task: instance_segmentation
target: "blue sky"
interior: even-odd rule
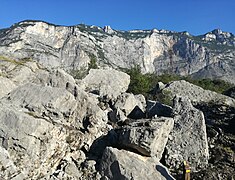
[[[52,23],[62,25],[74,25],[82,23],[90,25],[95,25],[103,27],[105,25],[110,25],[112,28],[120,30],[143,29],[151,29],[155,28],[160,29],[164,29],[178,31],[187,31],[194,35],[203,34],[214,29],[219,28],[225,31],[231,32],[235,34],[235,0],[154,0],[118,0],[114,1],[108,0],[0,0],[0,28],[8,27],[17,22],[28,19],[43,20]]]

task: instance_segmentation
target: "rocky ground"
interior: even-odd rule
[[[80,80],[74,78],[61,69],[44,67],[36,62],[30,60],[20,61],[5,59],[0,59],[0,138],[0,178],[18,180],[27,179],[131,179],[138,180],[147,179],[151,180],[178,179],[182,176],[182,164],[184,160],[189,162],[192,172],[193,179],[231,179],[235,177],[234,171],[234,115],[235,99],[207,91],[183,81],[179,81],[164,85],[156,92],[161,93],[168,91],[173,103],[172,107],[156,101],[147,100],[141,95],[135,95],[126,92],[131,79],[127,74],[109,68],[105,69],[91,69],[86,77]]]
[[[200,171],[192,173],[192,179],[233,179],[235,175],[234,171],[235,167],[235,106],[234,102],[233,95],[234,88],[232,88],[224,94],[229,95],[230,97],[218,94],[201,88],[189,83],[185,81],[177,81],[169,84],[165,86],[161,85],[161,92],[169,91],[170,98],[176,94],[187,97],[193,102],[194,107],[203,112],[205,118],[207,135],[209,150],[209,156],[208,165]],[[178,178],[182,177],[179,174]]]

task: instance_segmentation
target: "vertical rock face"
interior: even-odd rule
[[[187,75],[194,74],[196,77],[201,75],[196,73],[203,71],[202,76],[210,74],[211,78],[215,77],[222,78],[229,80],[233,83],[235,83],[229,76],[234,74],[234,62],[235,52],[234,54],[235,43],[233,34],[220,31],[214,31],[203,36],[193,36],[188,33],[181,33],[170,31],[147,30],[121,31],[114,30],[107,26],[103,29],[95,26],[80,25],[67,27],[53,25],[45,22],[35,21],[25,21],[16,24],[9,28],[0,31],[0,54],[20,59],[25,58],[32,58],[47,66],[63,68],[67,70],[74,70],[87,68],[91,61],[95,62],[100,66],[110,66],[114,68],[130,68],[136,65],[140,66],[143,73],[155,73],[159,74],[166,73],[174,73],[182,75]],[[218,63],[221,65],[216,68],[209,68]]]
[[[184,160],[188,161],[191,167],[194,171],[204,167],[208,164],[209,154],[207,138],[205,121],[203,113],[193,107],[190,101],[186,98],[181,97],[177,96],[174,100],[174,106],[173,110],[175,115],[173,120],[175,121],[173,130],[170,134],[168,142],[166,146],[166,156],[165,154],[166,163],[170,168],[174,169],[178,169]]]

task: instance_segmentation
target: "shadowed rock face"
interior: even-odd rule
[[[58,26],[43,22],[37,21],[27,21],[18,23],[7,29],[0,31],[0,54],[12,57],[19,59],[24,58],[32,58],[47,66],[64,68],[66,70],[74,70],[82,68],[87,68],[91,60],[95,61],[101,66],[107,66],[115,68],[130,68],[135,65],[139,65],[143,73],[174,73],[182,75],[188,75],[192,74],[196,77],[200,77],[221,78],[230,82],[235,83],[231,76],[234,75],[235,43],[233,34],[220,31],[213,31],[202,36],[193,36],[188,33],[179,33],[171,31],[159,30],[120,31],[114,30],[109,27],[105,27],[104,30],[95,26],[80,25],[67,27],[63,26]]]
[[[223,93],[226,95],[235,99],[235,87],[234,87],[232,88],[231,88],[225,92]]]
[[[207,130],[208,142],[210,154],[209,164],[206,169],[201,171],[194,174],[192,178],[196,179],[200,179],[202,177],[209,180],[216,179],[233,179],[235,175],[234,169],[235,167],[235,148],[234,144],[235,126],[235,108],[224,105],[224,106],[212,104],[208,105],[209,104],[201,104],[195,107],[199,109],[205,114],[205,118],[207,126]]]

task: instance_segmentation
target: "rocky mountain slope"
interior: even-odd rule
[[[96,62],[100,67],[108,66],[115,68],[130,68],[136,65],[140,66],[143,73],[155,73],[159,74],[166,73],[174,73],[182,75],[191,75],[195,77],[219,78],[235,84],[235,79],[230,77],[235,77],[235,38],[233,34],[219,30],[215,30],[204,35],[198,36],[193,36],[186,32],[181,33],[170,31],[153,29],[152,30],[117,31],[108,26],[102,28],[94,26],[80,25],[67,27],[63,26],[58,26],[44,22],[38,21],[25,21],[15,24],[9,28],[0,30],[0,54],[17,59],[31,58],[47,66],[56,67],[60,67],[68,71],[86,68],[90,61]]]

